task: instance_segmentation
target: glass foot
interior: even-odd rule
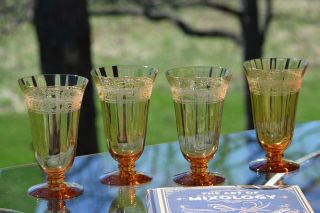
[[[108,185],[120,186],[124,186],[131,185],[131,186],[135,185],[139,185],[147,183],[151,181],[152,179],[152,178],[144,174],[139,172],[135,172],[134,174],[126,175],[122,175],[120,176],[118,171],[113,172],[109,173],[108,173],[101,176],[100,179],[101,183]]]
[[[208,172],[204,175],[192,175],[192,173],[190,172],[186,172],[184,173],[178,174],[173,177],[174,182],[175,182],[178,184],[185,186],[204,186],[217,185],[224,182],[225,178],[221,175],[217,173]]]
[[[260,159],[250,162],[249,167],[252,170],[259,173],[286,173],[294,171],[298,169],[299,169],[300,165],[292,161],[288,160],[282,160],[281,163],[277,163],[269,162],[265,159]]]
[[[78,196],[82,194],[83,190],[82,186],[76,183],[66,183],[65,181],[65,187],[61,188],[56,188],[52,189],[48,188],[48,184],[46,183],[36,185],[30,188],[29,187],[28,194],[32,196],[37,198],[48,199],[70,199]]]

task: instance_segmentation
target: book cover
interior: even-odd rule
[[[310,205],[303,194],[299,186],[283,186],[279,187],[269,186],[221,186],[199,187],[177,187],[163,188],[147,189],[147,205],[148,213],[199,213],[232,212],[240,212],[244,213],[251,212],[294,213],[309,213],[314,212]]]

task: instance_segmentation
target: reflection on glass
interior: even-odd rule
[[[259,172],[289,172],[298,169],[299,165],[295,162],[283,159],[283,152],[290,144],[293,134],[295,122],[295,115],[299,91],[304,74],[307,67],[307,62],[299,59],[281,58],[265,58],[249,60],[244,63],[245,74],[249,85],[254,123],[259,143],[266,152],[266,158],[257,160],[250,163],[250,169]]]
[[[47,207],[49,208],[44,212],[47,213],[71,213],[71,211],[66,208],[65,202],[64,200],[56,199],[51,199],[53,200],[48,200]]]
[[[215,67],[183,67],[169,70],[165,73],[170,85],[175,108],[176,122],[178,133],[180,148],[183,155],[191,164],[191,172],[187,172],[175,176],[174,181],[179,184],[188,186],[207,185],[213,185],[218,184],[224,181],[224,177],[214,173],[207,171],[207,164],[212,158],[217,150],[219,141],[219,136],[222,114],[224,100],[231,76],[231,72],[225,68]]]
[[[145,206],[140,198],[136,196],[136,191],[134,187],[120,187],[118,191],[118,196],[112,202],[110,206],[109,211],[110,213],[127,212],[146,212]]]
[[[29,189],[29,194],[38,198],[55,198],[66,199],[81,195],[83,187],[75,183],[68,183],[64,182],[64,174],[71,166],[73,162],[76,149],[77,140],[78,124],[81,104],[84,91],[88,81],[87,79],[79,76],[71,75],[61,75],[55,74],[53,75],[39,75],[22,78],[18,81],[21,88],[24,93],[26,105],[27,105],[31,127],[33,147],[35,154],[35,158],[38,164],[47,175],[47,183],[34,186]]]
[[[135,162],[141,155],[144,148],[148,114],[149,102],[156,75],[157,75],[157,70],[153,68],[142,66],[113,66],[109,68],[100,68],[91,72],[96,86],[101,104],[104,126],[105,137],[109,148],[109,151],[113,158],[118,161],[119,171],[107,174],[101,177],[101,182],[110,185],[136,185],[148,182],[152,179],[141,173],[135,171]]]

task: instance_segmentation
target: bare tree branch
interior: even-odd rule
[[[111,8],[103,10],[90,12],[90,15],[97,15],[101,16],[112,15],[124,15],[139,16],[143,16],[152,21],[160,21],[165,20],[171,22],[181,29],[184,33],[189,35],[201,37],[217,37],[226,38],[230,39],[240,46],[241,42],[241,37],[236,34],[232,32],[217,29],[211,30],[203,30],[195,29],[186,22],[180,18],[171,14],[167,13],[154,12],[148,7],[141,9],[132,7],[132,8],[127,7],[125,8]]]
[[[189,7],[198,6],[202,6],[217,10],[233,15],[239,18],[242,16],[242,11],[229,7],[220,3],[210,1],[206,0],[194,0],[194,1],[176,2],[174,1],[170,4],[175,8]]]
[[[272,5],[272,0],[266,0],[266,16],[260,33],[262,42],[263,42],[265,38],[271,22],[272,16],[273,18]]]
[[[90,16],[102,16],[123,15],[138,16],[142,16],[143,14],[143,9],[139,8],[131,7],[126,7],[122,8],[118,7],[113,7],[115,8],[109,8],[101,10],[98,10],[90,11]]]
[[[149,19],[153,21],[156,21],[167,20],[173,23],[179,27],[185,34],[202,37],[217,37],[228,38],[232,40],[237,44],[241,44],[241,39],[235,34],[234,33],[222,30],[198,30],[191,27],[191,26],[181,19],[175,16],[168,14],[163,13],[161,14],[152,13],[150,10],[145,10],[145,16]]]

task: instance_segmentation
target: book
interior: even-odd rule
[[[199,213],[232,212],[265,212],[282,213],[286,212],[295,213],[313,213],[314,211],[308,202],[300,188],[296,185],[288,186],[259,186],[249,185],[247,186],[223,186],[189,187],[175,187],[148,189],[147,192],[147,205],[148,213]]]

